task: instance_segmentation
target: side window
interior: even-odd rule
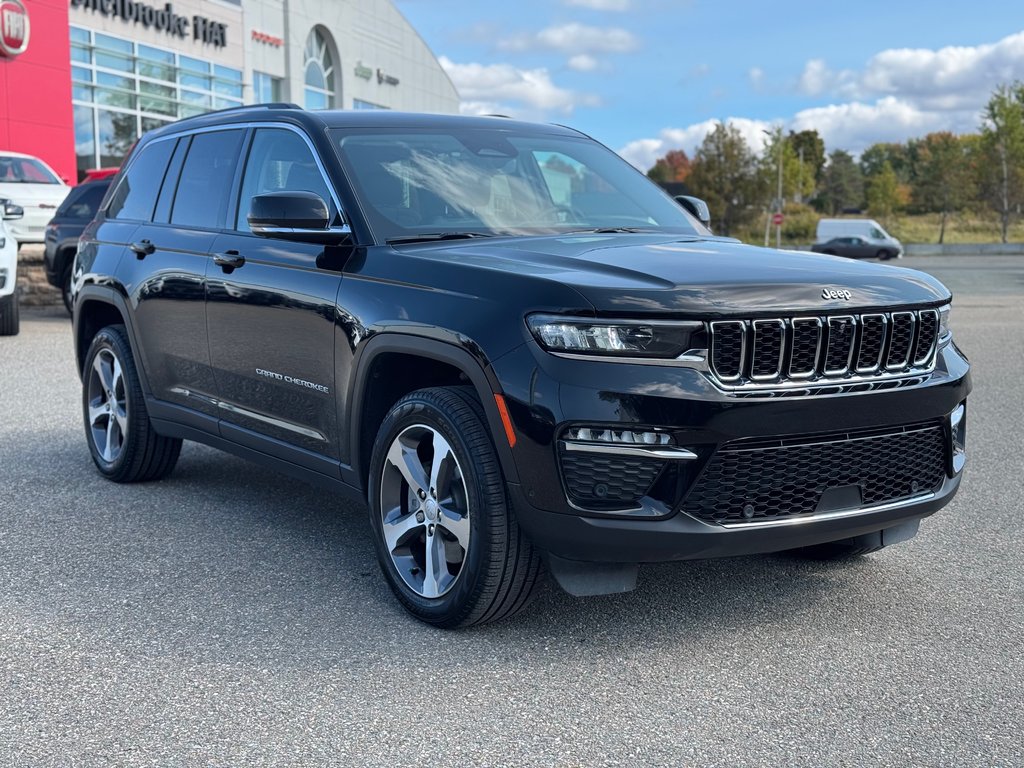
[[[107,216],[118,219],[149,221],[152,216],[155,204],[170,156],[175,144],[174,140],[165,140],[146,145],[132,162],[125,176],[121,178],[107,208]]]
[[[319,195],[328,205],[329,210],[333,211],[332,197],[311,151],[301,136],[290,130],[266,128],[256,130],[252,143],[241,188],[236,224],[238,230],[249,231],[247,217],[253,196],[278,191],[308,191]]]
[[[92,184],[87,186],[77,198],[68,205],[66,209],[61,215],[67,216],[79,219],[93,219],[107,189],[107,185],[99,184]]]
[[[171,224],[202,228],[219,228],[223,220],[236,168],[243,131],[236,129],[196,134],[193,138],[184,163],[175,196],[170,219]]]

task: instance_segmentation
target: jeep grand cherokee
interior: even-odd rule
[[[922,272],[819,255],[765,250],[712,235],[709,229],[611,151],[576,130],[504,119],[331,111],[311,113],[289,105],[262,105],[190,118],[150,132],[136,146],[79,247],[74,274],[74,324],[88,446],[100,473],[117,483],[159,479],[171,472],[184,439],[196,440],[366,500],[380,567],[398,599],[418,619],[448,628],[508,617],[527,604],[543,564],[561,586],[577,596],[629,590],[641,563],[792,550],[829,558],[866,553],[912,537],[920,521],[953,499],[964,467],[969,364],[950,339],[950,291]]]

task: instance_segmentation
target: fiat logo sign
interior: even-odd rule
[[[27,48],[29,40],[30,28],[28,13],[20,0],[0,0],[0,53],[10,57],[16,56],[24,52]]]

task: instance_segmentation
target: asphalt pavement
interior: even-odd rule
[[[635,593],[577,600],[549,584],[529,612],[504,623],[456,633],[429,629],[404,615],[378,573],[363,508],[212,449],[188,443],[170,480],[126,487],[103,481],[94,470],[85,446],[68,318],[56,309],[25,311],[21,335],[0,342],[0,766],[84,766],[160,765],[557,766],[1024,766],[1024,450],[1023,257],[904,259],[945,279],[955,292],[954,337],[973,362],[975,391],[969,405],[969,464],[960,495],[911,541],[857,561],[828,566],[778,555],[646,567]]]

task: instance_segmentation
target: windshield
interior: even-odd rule
[[[347,129],[333,131],[343,162],[377,239],[388,241],[431,234],[472,233],[482,235],[542,235],[601,229],[621,229],[692,235],[709,233],[659,188],[608,149],[589,139],[478,128],[474,129],[432,129],[420,131],[374,129],[371,134]]]
[[[40,161],[34,158],[6,156],[0,156],[0,183],[24,183],[59,184],[60,180]]]

